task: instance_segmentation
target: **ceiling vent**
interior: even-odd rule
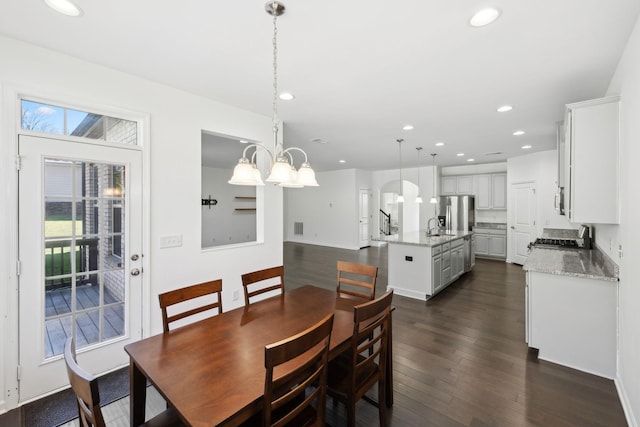
[[[491,152],[487,153],[484,153],[485,156],[500,155],[504,153],[501,152]]]
[[[321,139],[323,138],[314,138],[310,140],[311,142],[321,144],[326,144],[327,142],[328,141]]]

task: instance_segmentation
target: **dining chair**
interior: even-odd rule
[[[223,312],[221,295],[222,287],[222,279],[210,281],[181,288],[159,294],[159,302],[162,313],[163,326],[164,332],[169,332],[169,325],[173,322],[195,314],[211,310],[217,309],[219,314]],[[168,307],[183,303],[190,300],[212,294],[216,294],[216,299],[214,302],[174,314],[168,316]]]
[[[284,266],[278,266],[243,274],[241,277],[244,291],[245,305],[248,306],[252,298],[261,294],[279,289],[281,296],[284,292]],[[273,279],[277,279],[274,283]]]
[[[265,388],[263,402],[262,425],[275,427],[324,426],[327,377],[328,353],[334,314],[330,313],[316,324],[293,336],[265,347]],[[274,370],[279,374],[274,379]]]
[[[345,404],[347,411],[347,425],[351,427],[355,426],[355,409],[357,401],[361,398],[378,407],[380,426],[386,426],[386,411],[385,378],[389,344],[389,323],[393,289],[379,298],[354,307],[354,318],[353,333],[350,339],[350,350],[346,356],[342,355],[333,360],[329,365],[327,392],[332,398]],[[365,395],[377,382],[378,386],[378,398],[377,402]]]
[[[64,354],[64,358],[71,387],[76,397],[79,415],[79,423],[81,427],[106,427],[100,404],[100,397],[98,385],[98,379],[80,367],[77,363],[74,338],[70,337],[65,341]],[[180,420],[177,414],[174,410],[169,408],[154,417],[139,427],[180,427],[185,425]]]
[[[337,292],[343,294],[359,297],[366,299],[373,300],[375,296],[375,287],[378,270],[378,267],[364,264],[360,264],[343,261],[337,261]]]

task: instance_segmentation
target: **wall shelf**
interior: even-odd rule
[[[233,210],[238,211],[254,211],[257,209],[255,208],[236,208]]]
[[[257,198],[254,196],[236,196],[233,198],[237,199],[242,200],[254,200]]]

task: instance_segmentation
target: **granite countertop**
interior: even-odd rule
[[[381,236],[378,238],[374,238],[373,240],[391,243],[405,244],[410,245],[431,247],[436,246],[474,234],[470,231],[452,231],[446,236],[427,236],[426,231],[420,231],[418,232],[411,232],[400,235],[388,236]]]
[[[485,223],[479,222],[472,228],[477,229],[475,228],[490,229],[506,229],[507,224],[505,223]]]
[[[530,253],[522,269],[527,271],[581,277],[606,281],[617,282],[619,274],[618,266],[608,257],[597,248],[591,250],[579,249],[559,249],[533,248]]]

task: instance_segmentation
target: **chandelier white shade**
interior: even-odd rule
[[[259,186],[264,185],[261,173],[255,162],[256,154],[259,148],[268,154],[270,170],[266,181],[290,188],[301,188],[307,186],[318,186],[315,174],[308,161],[306,152],[298,147],[291,147],[285,150],[282,144],[278,142],[279,123],[277,113],[278,92],[277,85],[277,17],[284,13],[285,7],[281,2],[271,1],[265,4],[265,11],[273,17],[273,37],[272,41],[273,53],[273,89],[272,118],[273,146],[271,150],[260,144],[250,144],[244,149],[242,157],[234,169],[232,177],[228,182],[235,185]],[[304,155],[304,159],[298,171],[295,167],[292,154],[293,149],[300,152]],[[255,150],[250,161],[247,157],[247,152],[251,147]]]

